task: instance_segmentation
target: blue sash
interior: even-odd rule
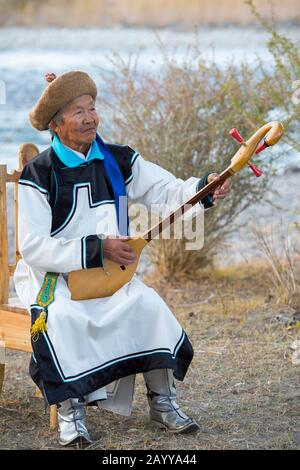
[[[120,168],[114,156],[102,139],[98,133],[96,135],[96,141],[98,145],[100,152],[104,155],[103,164],[106,172],[108,176],[112,186],[114,194],[115,204],[118,224],[118,228],[120,235],[125,235],[125,236],[129,234],[129,226],[128,209],[126,189],[123,176],[121,172]]]

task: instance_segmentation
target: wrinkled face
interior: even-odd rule
[[[96,137],[96,133],[99,123],[99,117],[96,110],[94,99],[89,95],[82,95],[66,105],[62,111],[61,118],[56,122],[51,121],[50,129],[57,133],[61,141],[67,145],[75,148],[91,144],[91,143]]]

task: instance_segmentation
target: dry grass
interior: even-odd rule
[[[269,294],[269,285],[266,279],[266,270],[247,266],[203,273],[203,277],[195,282],[175,283],[171,286],[161,279],[149,278],[147,282],[157,289],[170,306],[188,334],[194,347],[195,356],[184,382],[177,382],[178,401],[187,413],[194,416],[200,422],[201,430],[196,436],[175,436],[152,428],[148,421],[145,388],[141,374],[137,378],[137,386],[132,416],[126,418],[103,411],[88,410],[89,429],[97,441],[90,448],[100,449],[300,449],[299,410],[299,366],[292,366],[290,345],[295,338],[300,339],[299,328],[287,328],[275,320],[275,316],[283,310],[288,313],[287,307],[273,304]],[[43,414],[41,400],[33,398],[34,388],[27,375],[28,355],[10,351],[8,355],[7,373],[2,400],[0,404],[0,448],[18,449],[23,448],[39,449],[58,448],[56,433],[48,431],[48,417]]]
[[[276,227],[271,226],[271,230],[267,230],[257,226],[253,227],[252,231],[256,242],[257,247],[261,253],[263,258],[270,269],[267,274],[272,283],[273,287],[272,291],[277,302],[286,304],[298,308],[300,307],[300,288],[299,267],[300,263],[299,254],[292,239],[293,234],[288,232],[281,221],[280,225],[276,223]]]

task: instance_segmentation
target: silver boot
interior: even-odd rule
[[[148,392],[147,393],[148,402],[150,407],[150,419],[157,427],[165,429],[173,433],[180,433],[184,434],[197,432],[199,430],[199,426],[194,419],[187,416],[180,408],[176,401],[176,390],[173,377],[173,369],[156,369],[143,374],[146,384]]]
[[[62,402],[58,406],[58,421],[60,437],[59,438],[59,443],[64,446],[73,445],[77,445],[80,447],[92,443],[92,441],[86,427],[86,416],[85,403],[78,402],[77,398],[72,398]]]

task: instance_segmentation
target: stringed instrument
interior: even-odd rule
[[[271,121],[257,130],[246,142],[235,128],[230,131],[231,136],[241,143],[241,146],[233,157],[229,166],[219,175],[219,179],[208,184],[182,205],[164,219],[140,236],[134,236],[124,242],[129,244],[133,249],[137,256],[137,261],[127,266],[122,266],[105,258],[103,267],[84,269],[70,272],[68,276],[68,286],[71,293],[71,299],[76,300],[82,300],[107,297],[112,295],[125,284],[131,280],[136,271],[140,256],[143,249],[153,239],[160,235],[162,231],[166,228],[166,224],[172,224],[188,210],[209,194],[214,192],[217,187],[221,185],[229,178],[241,170],[247,164],[258,178],[263,173],[254,165],[250,161],[254,153],[258,153],[266,148],[275,144],[279,141],[283,134],[284,130],[283,125],[277,121]]]

